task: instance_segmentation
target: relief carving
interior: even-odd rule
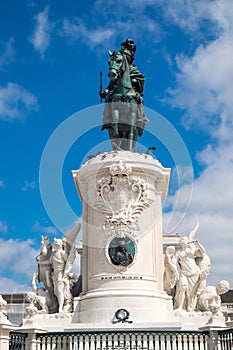
[[[120,162],[109,167],[109,175],[102,177],[97,180],[98,201],[94,205],[95,208],[106,215],[103,225],[104,230],[108,230],[110,234],[114,233],[121,237],[125,237],[126,234],[132,233],[131,231],[139,230],[139,226],[138,221],[141,214],[146,208],[150,206],[151,201],[148,197],[147,182],[141,177],[136,175],[132,175],[132,169],[130,165]]]

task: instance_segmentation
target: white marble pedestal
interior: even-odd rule
[[[76,299],[73,322],[76,323],[107,325],[127,323],[134,324],[168,323],[176,328],[175,319],[173,315],[172,300],[163,290],[163,257],[162,234],[162,200],[166,198],[169,181],[170,169],[164,168],[159,162],[148,155],[122,151],[99,154],[89,161],[73,174],[80,198],[83,203],[82,232],[83,237],[82,266],[82,275],[83,293]],[[125,315],[126,319],[122,321]]]

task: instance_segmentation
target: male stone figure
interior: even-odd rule
[[[168,246],[165,253],[164,264],[164,290],[173,297],[175,313],[178,316],[182,315],[186,313],[191,313],[195,312],[199,314],[201,313],[212,316],[222,316],[220,295],[225,294],[229,289],[229,283],[223,279],[216,287],[206,285],[206,279],[210,271],[211,263],[209,256],[206,253],[205,249],[198,240],[194,240],[194,238],[198,225],[191,231],[188,237],[182,237],[179,243],[181,248],[176,252],[175,246]]]
[[[26,299],[29,303],[34,305],[37,309],[37,312],[35,313],[45,313],[45,314],[49,313],[48,304],[46,298],[47,297],[46,292],[41,290],[40,293],[41,294],[43,293],[44,295],[39,295],[39,292],[35,292],[31,291],[27,293],[26,298]]]
[[[37,300],[40,309],[47,313],[66,312],[72,312],[72,302],[73,298],[71,292],[72,287],[77,280],[77,276],[71,271],[73,266],[76,255],[75,241],[80,230],[81,226],[79,222],[73,229],[69,231],[60,239],[55,238],[52,247],[48,237],[42,236],[41,247],[41,252],[38,261],[38,272],[33,276],[32,291],[35,293],[28,296],[32,298],[33,294]],[[43,282],[45,288],[44,292],[36,287],[36,278],[39,282]],[[46,305],[41,304],[45,299]],[[54,306],[54,298],[56,302]]]
[[[54,240],[52,256],[51,257],[51,261],[53,269],[53,275],[52,273],[54,288],[54,292],[58,300],[59,308],[59,312],[62,312],[63,310],[64,303],[65,299],[64,292],[64,283],[63,278],[66,260],[67,260],[67,255],[64,249],[63,248],[63,243],[61,239],[57,239],[55,238]]]
[[[64,312],[72,312],[72,297],[71,290],[74,284],[77,280],[77,276],[71,271],[76,255],[75,240],[80,230],[80,224],[76,224],[78,225],[73,229],[64,235],[62,239],[54,239],[53,249],[52,254],[50,260],[52,265],[53,273],[52,275],[54,288],[54,293],[58,299],[59,309],[59,313]]]
[[[224,280],[220,281],[216,287],[212,286],[206,286],[202,291],[197,301],[197,309],[207,314],[211,314],[214,316],[221,316],[223,315],[221,311],[221,302],[220,295],[224,294],[229,290],[230,286],[228,281]]]

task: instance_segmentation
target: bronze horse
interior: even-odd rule
[[[130,76],[130,68],[126,58],[122,52],[118,51],[112,53],[110,51],[109,53],[110,58],[108,63],[109,65],[109,71],[108,75],[110,79],[109,90],[105,103],[103,123],[102,130],[107,128],[111,141],[113,150],[121,149],[124,150],[134,151],[135,146],[138,136],[140,136],[147,120],[144,114],[143,102],[141,97],[133,88]]]

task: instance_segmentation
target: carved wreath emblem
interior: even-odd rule
[[[149,207],[151,202],[148,197],[147,184],[144,179],[139,176],[132,175],[132,170],[130,166],[121,162],[120,163],[112,165],[109,170],[109,175],[98,179],[97,184],[98,200],[95,205],[96,209],[107,214],[103,226],[104,229],[115,230],[122,232],[124,237],[124,232],[129,232],[129,230],[139,230],[138,220],[142,212],[148,207]]]

